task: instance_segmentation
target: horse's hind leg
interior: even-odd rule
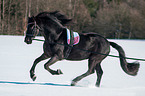
[[[75,86],[77,82],[84,78],[85,77],[93,73],[92,71],[90,74],[90,71],[87,71],[87,72],[79,76],[72,80],[71,86]]]
[[[84,78],[85,77],[89,75],[94,73],[94,67],[93,65],[92,67],[93,69],[91,69],[92,71],[89,70],[84,74],[80,76],[79,76],[72,80],[71,86],[75,86],[77,82]],[[101,78],[103,74],[103,71],[101,67],[100,63],[98,63],[95,68],[97,75],[97,79],[96,86],[99,87],[100,85]]]
[[[79,76],[72,80],[71,86],[75,86],[77,82],[84,78],[85,77],[94,73],[94,71],[96,64],[96,60],[93,60],[89,59],[89,63],[88,70],[87,72]]]
[[[98,88],[100,85],[101,78],[103,74],[103,71],[100,64],[102,63],[98,63],[95,68],[97,76],[97,80],[96,85]]]
[[[71,85],[74,86],[75,86],[77,82],[81,80],[83,78],[89,75],[94,73],[94,70],[96,70],[98,78],[97,79],[96,86],[99,86],[100,84],[101,78],[103,73],[102,69],[100,65],[101,61],[106,57],[99,54],[95,55],[97,54],[95,54],[93,55],[89,58],[89,67],[88,71],[84,74],[75,78],[74,80],[73,78]]]
[[[35,73],[34,75],[36,65],[41,61],[49,58],[50,57],[44,54],[41,55],[41,56],[36,59],[35,60],[31,68],[30,72],[30,76],[33,81],[35,81],[36,78]]]

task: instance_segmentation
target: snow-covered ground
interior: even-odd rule
[[[50,67],[53,69],[60,69],[62,70],[64,74],[59,76],[53,76],[44,69],[44,64],[47,60],[40,62],[36,68],[36,72],[37,78],[35,82],[32,81],[29,76],[29,71],[35,58],[36,58],[42,54],[43,50],[42,48],[43,44],[42,42],[33,41],[32,45],[27,45],[27,44],[23,42],[25,37],[21,36],[2,36],[1,34],[0,39],[0,92],[0,96],[145,96],[145,62],[141,61],[140,62],[140,69],[137,76],[133,77],[128,75],[123,72],[120,66],[119,59],[110,57],[108,57],[102,62],[102,66],[104,73],[102,79],[101,85],[99,88],[95,87],[96,78],[96,74],[91,75],[83,79],[74,87],[69,86],[71,82],[72,79],[81,74],[87,71],[87,60],[79,61],[65,61],[67,60],[60,61]],[[145,58],[145,40],[111,40],[109,41],[113,41],[117,43],[123,47],[125,51],[127,56],[130,57]],[[118,55],[117,51],[115,50],[111,47],[111,53],[109,54]],[[127,61],[132,62],[132,59]],[[40,38],[42,37],[38,37],[36,38]]]

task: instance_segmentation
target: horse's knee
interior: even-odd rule
[[[53,75],[53,73],[51,69],[50,69],[48,64],[46,64],[44,65],[44,69],[45,69]]]
[[[88,73],[91,74],[95,73],[94,67],[93,69],[89,70]]]
[[[50,69],[48,64],[46,64],[44,65],[44,69],[45,69],[50,72],[51,72],[51,69]]]
[[[44,69],[48,70],[48,65],[46,63],[44,66]]]

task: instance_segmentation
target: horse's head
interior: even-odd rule
[[[33,16],[28,19],[28,22],[26,34],[25,41],[27,44],[31,44],[32,42],[32,41],[38,33],[40,28],[39,26],[41,26],[41,34],[48,39],[49,43],[50,42],[54,40],[57,40],[60,35],[60,34],[65,27],[63,26],[69,23],[72,19],[67,18],[66,16],[57,11],[53,12],[42,12],[40,13],[36,16],[35,17]]]
[[[33,39],[34,39],[36,35],[38,35],[40,27],[37,25],[36,21],[34,16],[28,18],[28,22],[27,29],[25,33],[25,41],[27,44],[31,44]]]

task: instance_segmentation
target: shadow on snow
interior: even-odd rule
[[[14,81],[16,82],[12,81],[0,81],[0,84],[11,84],[24,85],[46,85],[59,86],[71,86],[66,84],[62,84],[48,83],[36,83],[24,82],[20,82]]]

